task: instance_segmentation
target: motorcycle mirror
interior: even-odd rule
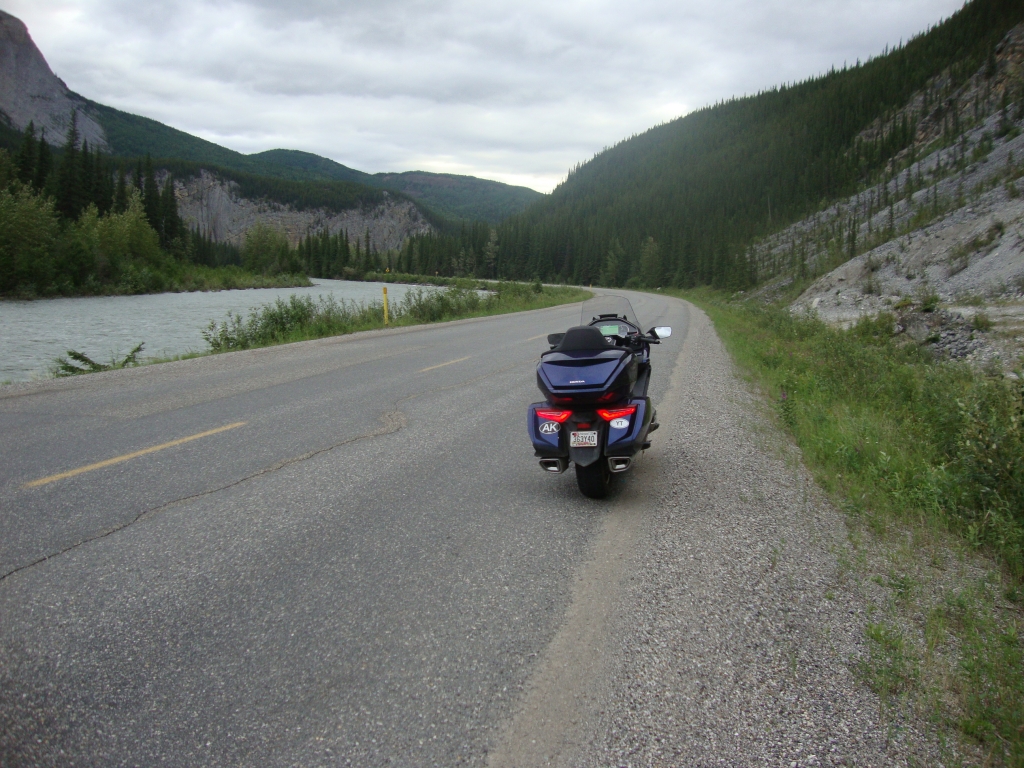
[[[672,334],[672,328],[668,326],[660,326],[652,329],[648,334],[653,334],[657,338],[662,339],[669,338]]]
[[[561,342],[565,336],[565,333],[554,333],[548,335],[547,340],[550,346],[554,347],[561,343]]]

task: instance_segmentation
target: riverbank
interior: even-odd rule
[[[392,326],[404,326],[540,309],[584,300],[593,294],[575,287],[555,287],[503,282],[495,284],[485,297],[477,290],[452,287],[442,291],[410,291],[400,302],[388,302],[386,315],[384,300],[363,304],[338,302],[329,297],[315,301],[310,297],[292,297],[252,311],[247,318],[233,314],[220,323],[211,322],[203,335],[213,353],[308,340]]]
[[[37,302],[0,302],[0,323],[6,330],[0,341],[0,383],[6,384],[51,376],[55,360],[73,349],[100,363],[119,361],[142,341],[145,345],[141,362],[147,364],[210,354],[213,350],[203,334],[211,325],[228,325],[228,335],[240,333],[236,325],[263,311],[282,303],[285,311],[269,311],[275,320],[264,323],[263,330],[274,330],[260,342],[247,330],[245,344],[265,345],[383,327],[382,284],[317,279],[309,288],[57,299]],[[480,281],[473,281],[474,290],[397,284],[389,286],[389,324],[400,325],[535,309],[584,299],[588,294],[577,289],[561,289],[525,284],[492,283],[486,295],[475,290]],[[311,314],[302,307],[335,305],[326,315]],[[313,327],[299,328],[295,318],[316,319]],[[414,303],[405,302],[409,294],[424,295]],[[428,300],[431,293],[446,293],[444,299]],[[235,341],[227,341],[218,348],[238,348]],[[300,309],[290,309],[293,294]]]
[[[229,313],[245,315],[255,308],[295,295],[317,297],[323,295],[350,302],[363,303],[380,300],[382,284],[313,279],[308,287],[253,288],[119,296],[65,297],[36,301],[0,301],[0,326],[5,330],[0,336],[0,382],[14,382],[49,377],[55,359],[74,349],[99,362],[121,359],[141,342],[146,343],[142,357],[163,359],[204,352],[208,349],[201,333],[213,319],[221,320]],[[411,286],[395,285],[388,288],[392,300],[401,300],[407,292],[421,289]]]
[[[266,275],[249,272],[236,266],[209,267],[201,265],[187,264],[169,273],[141,271],[136,275],[116,284],[88,283],[75,287],[54,288],[51,292],[39,294],[31,290],[23,290],[8,294],[0,294],[0,302],[31,301],[65,298],[152,295],[164,293],[179,293],[302,287],[309,287],[315,284],[304,274],[284,274]]]

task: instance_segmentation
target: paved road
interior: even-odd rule
[[[547,477],[536,465],[525,433],[524,406],[538,398],[533,370],[547,334],[576,323],[579,305],[529,313],[359,335],[6,389],[0,392],[0,735],[0,765],[481,765],[503,736],[529,678],[569,612],[575,577],[592,557],[592,546],[607,516],[647,498],[639,489],[663,479],[642,462],[604,503],[583,499],[571,474]],[[642,322],[673,325],[676,334],[655,351],[654,401],[661,400],[687,331],[686,305],[670,298],[631,294]]]

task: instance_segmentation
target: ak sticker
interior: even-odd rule
[[[539,424],[539,432],[543,435],[553,435],[558,433],[562,427],[558,422],[550,421]]]

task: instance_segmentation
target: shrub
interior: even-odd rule
[[[27,187],[11,191],[0,188],[0,293],[9,293],[29,287],[42,294],[51,283],[54,272],[54,251],[59,235],[57,218],[50,200],[34,195]]]

